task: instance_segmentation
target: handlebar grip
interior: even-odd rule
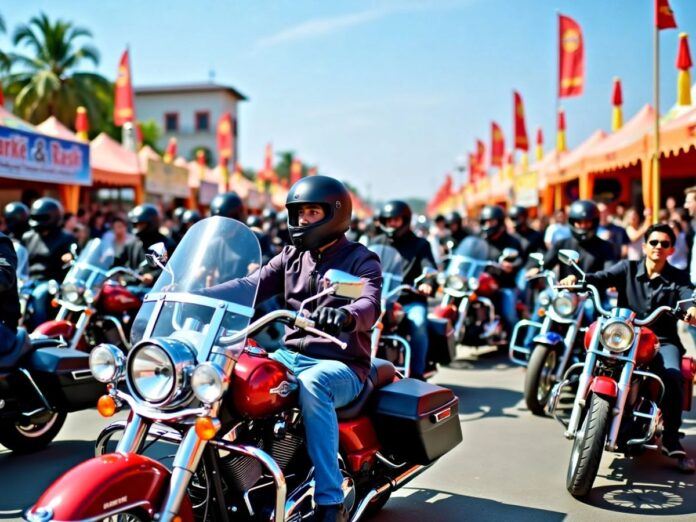
[[[346,349],[348,345],[344,342],[333,336],[314,327],[308,326],[303,328],[304,330],[317,336],[322,337],[331,341],[338,345],[342,350]]]

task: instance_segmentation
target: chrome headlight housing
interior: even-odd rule
[[[557,314],[563,317],[571,317],[575,312],[577,307],[578,301],[577,295],[566,291],[561,291],[553,298],[552,307]]]
[[[547,306],[551,303],[551,299],[548,293],[546,292],[541,292],[538,298],[541,305],[546,307]]]
[[[89,356],[89,367],[92,374],[97,381],[104,383],[108,383],[116,381],[122,377],[125,367],[126,358],[121,350],[116,345],[103,343],[96,346],[91,352]]]
[[[187,401],[191,396],[189,380],[190,373],[196,362],[193,350],[185,343],[181,341],[170,339],[151,338],[135,346],[129,354],[127,364],[127,384],[135,396],[151,405],[163,408],[177,406]]]
[[[454,274],[451,275],[446,278],[446,287],[450,288],[457,291],[463,291],[465,284],[465,280],[461,276]]]
[[[64,283],[61,287],[61,297],[67,301],[71,303],[77,304],[80,302],[85,291],[85,286],[81,282],[76,281],[72,282],[68,282]]]
[[[600,334],[600,342],[610,351],[620,353],[626,351],[632,346],[635,334],[633,328],[625,322],[620,320],[608,321],[602,328]]]
[[[480,282],[478,277],[469,277],[468,280],[468,286],[471,291],[475,292],[479,288]]]
[[[191,376],[191,387],[197,399],[206,404],[213,404],[221,398],[226,388],[227,380],[222,370],[216,365],[210,362],[204,362],[196,367]]]

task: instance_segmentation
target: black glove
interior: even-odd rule
[[[352,329],[354,322],[352,315],[342,308],[320,307],[311,314],[310,319],[314,321],[317,328],[333,336],[338,336],[341,331],[348,331]]]

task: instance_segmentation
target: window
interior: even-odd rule
[[[210,129],[210,113],[207,111],[197,111],[196,114],[196,130],[200,132],[208,132]]]
[[[165,113],[164,120],[165,118],[164,126],[166,132],[178,132],[179,128],[179,114],[175,112]]]

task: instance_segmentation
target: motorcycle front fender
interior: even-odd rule
[[[71,321],[65,320],[50,320],[38,325],[33,332],[33,334],[40,334],[49,337],[53,337],[55,338],[62,337],[67,340],[71,339],[75,332],[75,326]]]
[[[606,376],[598,376],[594,377],[590,386],[590,390],[595,394],[610,400],[616,399],[618,395],[618,383],[613,379]]]
[[[564,339],[561,335],[556,332],[547,332],[536,335],[533,339],[533,344],[540,344],[550,346],[552,347],[564,344]]]
[[[148,457],[133,453],[127,454],[113,453],[93,458],[80,464],[65,473],[54,482],[25,514],[25,520],[60,521],[93,520],[106,518],[115,514],[130,511],[145,512],[151,519],[158,513],[168,491],[170,471],[160,463]],[[193,522],[194,518],[190,498],[186,495],[181,505],[179,515],[183,522]]]

